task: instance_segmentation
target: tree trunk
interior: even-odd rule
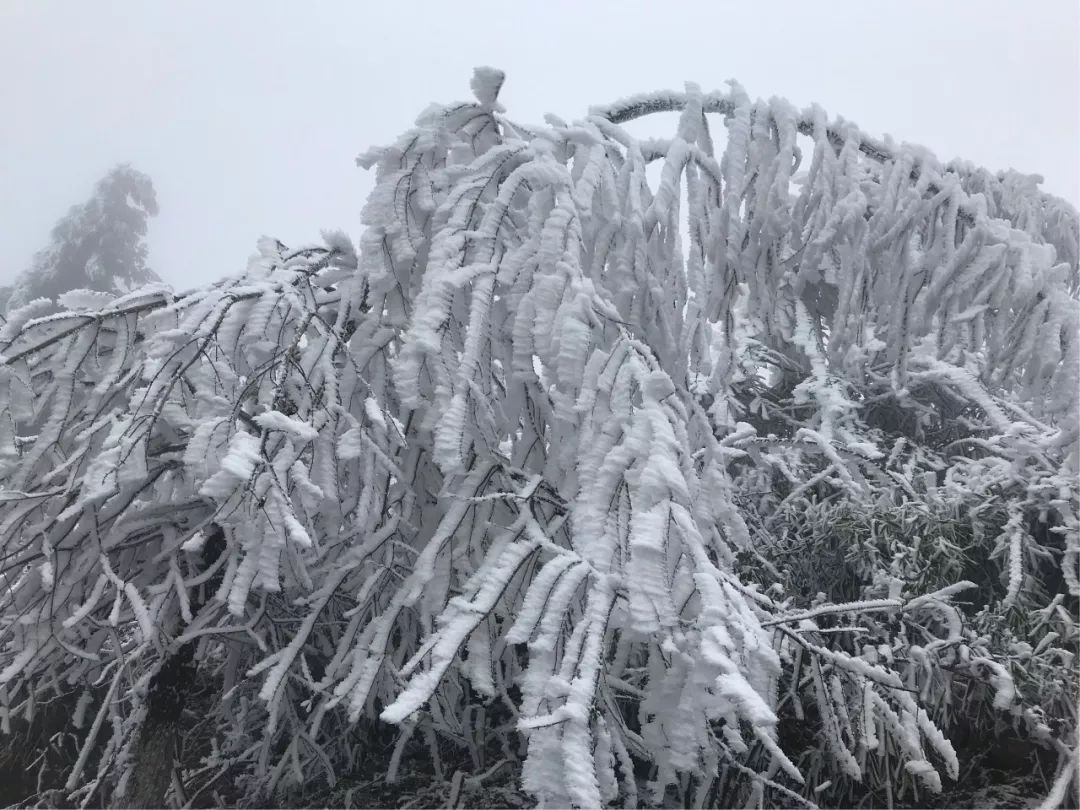
[[[189,642],[166,661],[150,682],[146,716],[139,730],[133,752],[134,768],[123,806],[129,808],[163,808],[173,773],[179,722],[189,694],[194,690],[195,670],[192,660],[194,653],[194,642]]]
[[[188,699],[195,691],[197,667],[193,661],[197,643],[190,641],[165,660],[150,682],[147,697],[147,711],[134,745],[132,777],[119,808],[163,808],[174,771],[180,722]],[[216,524],[211,531],[202,552],[201,562],[203,571],[213,565],[225,549],[224,533]],[[206,597],[217,589],[223,576],[219,570],[203,587],[200,593],[192,594],[190,598],[192,613],[196,615],[205,603]]]

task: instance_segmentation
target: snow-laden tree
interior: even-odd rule
[[[124,164],[115,167],[96,184],[92,196],[84,203],[72,207],[51,231],[52,243],[35,255],[31,267],[18,276],[11,288],[0,288],[0,306],[8,310],[22,307],[39,298],[54,300],[71,291],[84,290],[111,293],[121,293],[160,279],[146,264],[147,249],[143,240],[147,232],[147,219],[158,214],[155,192],[150,177]]]
[[[875,141],[816,107],[800,112],[781,100],[753,101],[741,90],[648,94],[594,110],[581,122],[525,127],[508,120],[497,100],[502,73],[478,69],[473,101],[428,109],[397,142],[359,159],[378,173],[358,253],[344,234],[298,251],[265,239],[243,275],[179,296],[160,286],[72,302],[72,311],[40,317],[34,304],[12,313],[3,332],[0,648],[2,718],[28,715],[52,695],[83,690],[73,722],[84,742],[65,787],[86,805],[102,792],[154,802],[171,782],[166,757],[148,743],[175,724],[197,681],[214,685],[201,710],[210,739],[200,761],[172,777],[172,796],[193,800],[226,772],[255,800],[347,773],[375,721],[399,726],[390,773],[410,745],[428,745],[437,772],[442,750],[518,752],[515,735],[525,742],[523,785],[545,805],[592,807],[611,801],[810,806],[829,790],[938,790],[960,767],[948,734],[974,700],[1060,755],[1051,801],[1075,788],[1076,722],[1038,705],[1050,681],[1024,694],[1019,674],[1053,672],[1076,650],[1077,534],[1077,212],[1021,177],[938,163],[925,150]],[[638,140],[631,121],[666,110],[680,113],[672,139]],[[803,723],[823,748],[797,765],[779,718]],[[1046,633],[1024,656],[979,628]],[[849,583],[813,566],[831,548],[854,573]]]

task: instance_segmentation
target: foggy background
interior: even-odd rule
[[[10,282],[49,241],[50,228],[114,163],[127,162],[153,177],[161,213],[149,223],[150,267],[181,290],[243,270],[262,233],[291,245],[318,240],[320,229],[339,228],[358,239],[361,208],[372,180],[352,162],[367,147],[393,141],[429,103],[467,99],[472,67],[488,63],[508,73],[500,99],[514,120],[539,123],[546,111],[571,120],[621,96],[697,82],[708,92],[735,77],[753,98],[780,95],[801,108],[818,101],[830,115],[855,121],[868,135],[925,144],[943,161],[957,156],[994,170],[1012,168],[1045,176],[1044,189],[1080,203],[1080,5],[1075,0],[892,2],[621,2],[558,1],[382,2],[76,2],[0,0],[0,283]]]

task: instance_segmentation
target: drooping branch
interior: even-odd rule
[[[621,124],[656,113],[684,111],[687,107],[689,95],[673,91],[658,91],[627,97],[606,105],[598,105],[590,108],[590,114],[602,118],[615,124]],[[826,126],[826,136],[838,154],[850,138],[857,137],[859,152],[880,164],[896,161],[900,153],[885,143],[870,137],[851,127],[834,126]],[[732,116],[738,107],[741,88],[727,94],[718,92],[706,93],[701,98],[702,112]],[[918,183],[924,173],[931,173],[931,179],[926,185],[926,198],[932,198],[946,188],[945,177],[956,173],[956,169],[946,168],[943,174],[934,167],[924,162],[912,167],[909,177],[912,183]],[[970,201],[963,201],[959,208],[959,218],[968,227],[973,226],[980,214],[980,207]],[[797,119],[798,132],[812,138],[819,124],[811,115],[804,114]],[[1048,195],[1041,195],[1045,201],[1052,200]],[[1071,262],[1075,273],[1076,260]],[[1061,204],[1060,200],[1054,199],[1054,204]]]

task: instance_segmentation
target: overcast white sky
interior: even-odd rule
[[[26,268],[53,224],[115,162],[129,162],[154,178],[162,214],[150,224],[151,266],[181,289],[242,270],[258,236],[269,233],[291,244],[315,240],[324,227],[360,234],[359,212],[371,181],[352,161],[370,145],[390,142],[429,102],[467,99],[472,66],[490,63],[509,74],[501,99],[516,120],[538,123],[548,111],[573,120],[590,106],[640,91],[680,87],[689,79],[711,90],[736,77],[753,97],[784,96],[801,108],[816,102],[869,132],[929,146],[942,160],[960,156],[993,169],[1011,167],[1046,177],[1045,189],[1080,203],[1080,4],[1075,0],[941,0],[789,2],[582,0],[431,2],[143,1],[0,0],[0,282]]]

